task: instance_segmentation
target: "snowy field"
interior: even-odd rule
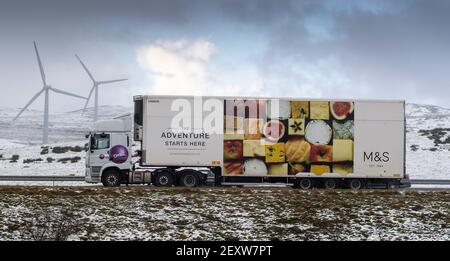
[[[71,175],[84,176],[84,161],[85,155],[84,151],[70,150],[63,153],[54,153],[53,148],[58,147],[83,147],[86,142],[84,136],[91,126],[92,109],[88,109],[84,115],[79,111],[60,113],[54,113],[50,115],[50,144],[47,153],[42,154],[43,150],[40,144],[42,132],[42,113],[38,111],[28,110],[23,115],[15,124],[11,124],[11,120],[17,113],[19,109],[0,107],[0,175]],[[450,110],[436,106],[415,104],[407,104],[406,112],[407,116],[407,173],[414,179],[450,179]],[[100,111],[101,118],[110,118],[119,114],[132,112],[132,108],[117,106],[101,106]],[[17,159],[13,160],[14,154]]]
[[[246,189],[226,188],[203,188],[195,189],[177,188],[167,189],[147,187],[117,188],[74,187],[70,188],[52,187],[0,187],[0,240],[31,240],[35,239],[70,240],[434,240],[450,240],[450,191],[416,191],[406,190],[384,191],[340,191],[312,190],[308,191],[273,188]]]

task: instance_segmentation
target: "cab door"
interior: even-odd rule
[[[93,134],[92,136],[91,134],[90,147],[90,152],[89,158],[91,166],[94,167],[92,172],[97,172],[93,170],[97,169],[98,169],[98,173],[99,175],[100,170],[103,165],[109,161],[109,157],[108,152],[110,148],[111,144],[111,139],[110,134]],[[100,167],[101,168],[94,168],[96,167]],[[97,173],[93,173],[94,175]]]

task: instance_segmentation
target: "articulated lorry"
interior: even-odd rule
[[[205,184],[208,174],[214,176],[214,185],[266,183],[284,183],[303,189],[315,187],[334,188],[395,188],[411,186],[405,168],[405,102],[390,100],[341,100],[239,97],[155,96],[134,96],[134,117],[130,115],[97,122],[87,136],[89,143],[86,160],[86,183],[101,183],[105,186],[118,186],[122,184],[152,184],[156,186],[180,186],[193,187]]]

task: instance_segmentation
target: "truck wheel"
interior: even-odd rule
[[[170,187],[172,186],[174,182],[174,178],[172,174],[173,173],[165,172],[161,172],[157,174],[156,174],[154,182],[155,185],[161,187]]]
[[[189,187],[194,187],[198,186],[199,182],[199,177],[196,173],[192,172],[189,172],[182,174],[180,178],[180,183],[182,186]]]
[[[113,187],[120,186],[121,182],[120,173],[116,170],[107,170],[102,179],[102,182],[103,186],[108,187]]]
[[[313,184],[311,179],[307,178],[302,178],[301,180],[300,178],[299,185],[298,183],[299,187],[299,188],[304,189],[310,189],[312,188],[312,184]]]
[[[353,190],[357,190],[361,189],[363,185],[362,184],[361,180],[359,179],[351,179],[348,183],[348,187]]]
[[[335,189],[336,187],[336,183],[337,183],[335,179],[327,179],[324,181],[324,185],[325,189]]]

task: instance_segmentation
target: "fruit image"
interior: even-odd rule
[[[331,113],[333,117],[337,120],[342,120],[346,119],[348,115],[350,115],[353,111],[353,103],[351,102],[331,102],[331,106],[330,104],[331,109]]]
[[[302,138],[298,137],[293,137],[295,138],[290,138],[285,144],[285,148],[286,160],[293,163],[299,163],[304,162],[309,160],[310,156],[311,149],[311,145]]]
[[[243,164],[240,162],[225,162],[224,165],[225,170],[225,174],[243,174]]]
[[[244,164],[244,175],[267,175],[268,171],[266,165],[262,160],[258,159],[248,159],[250,160],[246,160]]]
[[[241,159],[243,156],[243,142],[239,140],[227,140],[225,141],[224,142],[224,159]]]
[[[269,141],[276,142],[281,138],[284,136],[286,129],[285,131],[285,126],[282,121],[276,120],[270,120],[264,125],[263,129],[263,133],[264,135]]]
[[[325,121],[321,120],[313,120],[308,123],[308,124],[305,130],[305,136],[306,140],[312,144],[329,144],[331,140],[332,134],[332,130],[331,128]]]
[[[332,162],[333,156],[333,151],[332,146],[328,145],[317,144],[313,144],[312,146],[311,144],[310,161],[313,162]]]

